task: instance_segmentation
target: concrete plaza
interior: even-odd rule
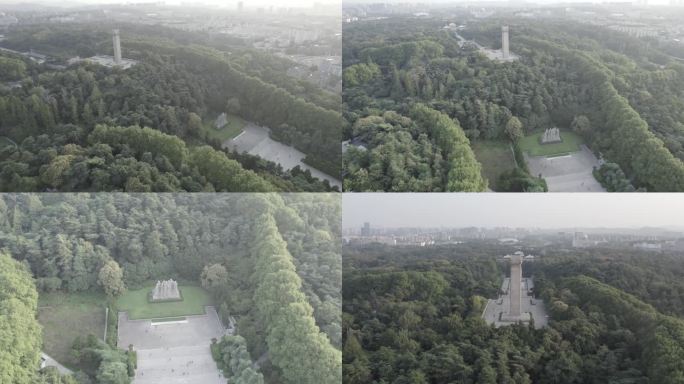
[[[525,159],[528,165],[530,172],[533,176],[537,176],[541,175],[546,181],[548,186],[549,192],[605,192],[605,190],[594,177],[592,172],[594,167],[599,168],[599,161],[594,155],[585,145],[581,145],[581,150],[576,152],[564,155],[552,157],[540,156],[530,156],[525,153]]]
[[[548,325],[548,316],[543,301],[535,298],[529,294],[533,287],[533,280],[529,278],[523,278],[521,286],[521,313],[529,313],[534,323],[536,329],[542,328]],[[487,304],[483,313],[483,319],[489,324],[493,324],[497,327],[511,325],[512,323],[499,320],[502,313],[507,313],[510,307],[510,299],[509,295],[510,279],[505,277],[501,287],[501,293],[497,299],[490,299]]]
[[[226,380],[221,374],[212,358],[210,347],[212,338],[220,339],[225,332],[214,307],[206,306],[206,315],[186,316],[184,320],[168,322],[153,322],[149,320],[129,320],[125,312],[119,313],[118,334],[118,347],[125,350],[131,344],[138,354],[138,366],[133,383],[138,384],[167,383],[174,384],[225,384]]]
[[[303,170],[309,170],[313,176],[322,180],[328,180],[331,186],[337,186],[341,189],[341,181],[323,172],[304,163],[303,159],[307,156],[293,147],[281,143],[270,138],[268,128],[259,126],[252,123],[248,123],[243,130],[243,132],[236,137],[223,143],[223,147],[240,152],[244,152],[261,157],[265,159],[281,165],[286,171],[298,166]]]

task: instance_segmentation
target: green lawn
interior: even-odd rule
[[[75,363],[71,358],[70,351],[74,341],[78,336],[92,334],[102,339],[104,331],[106,298],[102,293],[41,293],[39,299],[38,319],[43,328],[43,350],[48,354],[64,365],[73,367]]]
[[[500,174],[504,172],[515,168],[515,160],[509,143],[502,141],[485,141],[481,140],[472,142],[471,146],[476,156],[477,160],[481,163],[482,167],[481,173],[483,177],[487,179],[489,183],[489,187],[493,189]]]
[[[209,293],[200,287],[192,286],[179,286],[184,301],[154,303],[150,303],[147,298],[148,294],[153,289],[153,285],[142,289],[129,291],[117,299],[117,307],[119,311],[128,312],[129,319],[151,319],[192,315],[204,314],[204,306],[213,304]]]
[[[560,133],[563,141],[559,143],[547,144],[542,145],[539,140],[543,132],[536,133],[521,139],[519,144],[521,149],[526,152],[531,156],[550,156],[559,155],[567,153],[575,152],[580,150],[580,146],[583,142],[582,138],[573,132],[569,131],[561,131]]]
[[[232,139],[241,133],[244,128],[247,124],[245,120],[238,116],[227,114],[227,124],[222,129],[218,130],[216,129],[214,123],[217,117],[203,119],[204,132],[206,132],[211,138],[215,138],[223,142]]]

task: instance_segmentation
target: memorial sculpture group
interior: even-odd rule
[[[157,281],[156,285],[152,293],[152,301],[177,300],[181,299],[180,293],[177,284],[177,282],[172,279],[162,281]]]
[[[559,128],[550,128],[545,130],[545,131],[541,137],[541,144],[546,144],[562,142],[562,141]]]

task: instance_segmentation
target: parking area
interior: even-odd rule
[[[605,192],[605,190],[594,177],[592,172],[594,167],[599,167],[599,161],[594,155],[585,145],[580,145],[580,151],[564,155],[552,157],[540,156],[530,156],[525,153],[525,158],[531,174],[535,176],[541,175],[546,181],[548,186],[549,192]]]
[[[214,307],[207,306],[205,315],[188,316],[183,320],[164,322],[145,320],[129,320],[125,312],[119,313],[118,334],[118,347],[126,350],[130,344],[138,352],[138,366],[133,383],[138,384],[166,383],[177,384],[213,384],[225,383],[226,379],[222,377],[211,355],[210,346],[212,338],[221,338],[225,332]]]

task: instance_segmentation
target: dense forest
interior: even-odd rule
[[[608,190],[684,191],[684,126],[683,103],[684,65],[658,49],[656,44],[602,28],[563,21],[530,23],[520,19],[470,22],[465,30],[458,33],[487,47],[500,48],[500,26],[508,23],[515,32],[511,39],[511,49],[521,59],[503,63],[488,59],[472,43],[460,40],[454,30],[444,29],[445,21],[440,18],[397,18],[345,24],[343,52],[344,71],[343,114],[345,119],[344,138],[354,143],[344,154],[345,189],[357,191],[368,190],[471,190],[468,186],[484,186],[477,176],[480,166],[471,152],[471,144],[482,142],[503,142],[512,147],[516,162],[514,171],[502,174],[498,180],[488,180],[489,188],[499,191],[545,191],[545,183],[529,173],[517,142],[521,137],[555,126],[578,133],[593,151],[611,165],[601,180]],[[417,104],[445,115],[455,128],[448,137],[413,120],[411,111]],[[446,141],[460,154],[467,153],[465,158],[453,159],[443,145]],[[445,179],[442,175],[456,164],[473,172],[456,172]]]
[[[679,277],[684,269],[682,254],[658,254],[604,249],[560,250],[556,247],[526,250],[543,253],[535,261],[523,264],[523,275],[534,277],[535,295],[545,301],[550,317],[549,326],[535,331],[534,326],[520,325],[496,328],[485,323],[481,318],[487,299],[496,297],[507,266],[504,261],[491,255],[503,255],[507,250],[503,246],[484,241],[430,248],[373,246],[344,248],[343,315],[343,376],[346,383],[680,383],[684,374],[681,364],[684,355],[684,313],[680,304],[684,288]]]
[[[235,316],[240,339],[226,339],[212,347],[218,360],[226,362],[233,375],[247,379],[257,374],[251,370],[246,370],[240,361],[261,359],[259,370],[267,383],[339,383],[341,379],[341,309],[340,204],[338,196],[327,194],[124,194],[5,194],[0,199],[0,247],[3,253],[1,272],[12,276],[0,279],[0,300],[9,313],[9,345],[31,333],[31,338],[19,341],[20,348],[10,350],[0,361],[8,366],[1,373],[10,376],[12,383],[33,383],[41,342],[39,328],[35,322],[36,298],[39,293],[56,291],[68,293],[103,291],[113,298],[128,289],[141,288],[151,281],[172,278],[199,283],[214,297],[219,315],[226,323],[229,316]],[[118,383],[122,381],[100,379],[104,372],[113,371],[113,376],[130,374],[128,351],[115,350],[116,336],[108,333],[108,344],[85,336],[77,342],[82,369],[88,379],[101,384]]]
[[[274,139],[293,146],[307,155],[305,162],[333,176],[340,175],[340,97],[285,74],[291,62],[240,45],[229,40],[218,42],[207,36],[132,25],[125,26],[124,56],[140,61],[137,66],[124,70],[83,63],[66,66],[65,59],[76,56],[111,52],[111,26],[55,26],[16,27],[3,42],[3,46],[21,51],[32,49],[52,55],[50,61],[41,65],[19,56],[4,52],[0,58],[2,80],[13,86],[0,88],[0,184],[3,191],[229,191],[332,191],[328,182],[313,178],[309,172],[296,168],[286,172],[278,165],[244,153],[232,153],[222,149],[222,143],[205,131],[208,120],[225,111],[269,128]],[[203,151],[222,169],[203,169],[202,164],[188,159],[175,163],[159,151],[157,140],[172,141],[186,152]],[[130,148],[130,144],[101,141],[93,133],[98,125],[111,130],[129,130],[147,127],[155,131],[146,133],[136,149]]]

